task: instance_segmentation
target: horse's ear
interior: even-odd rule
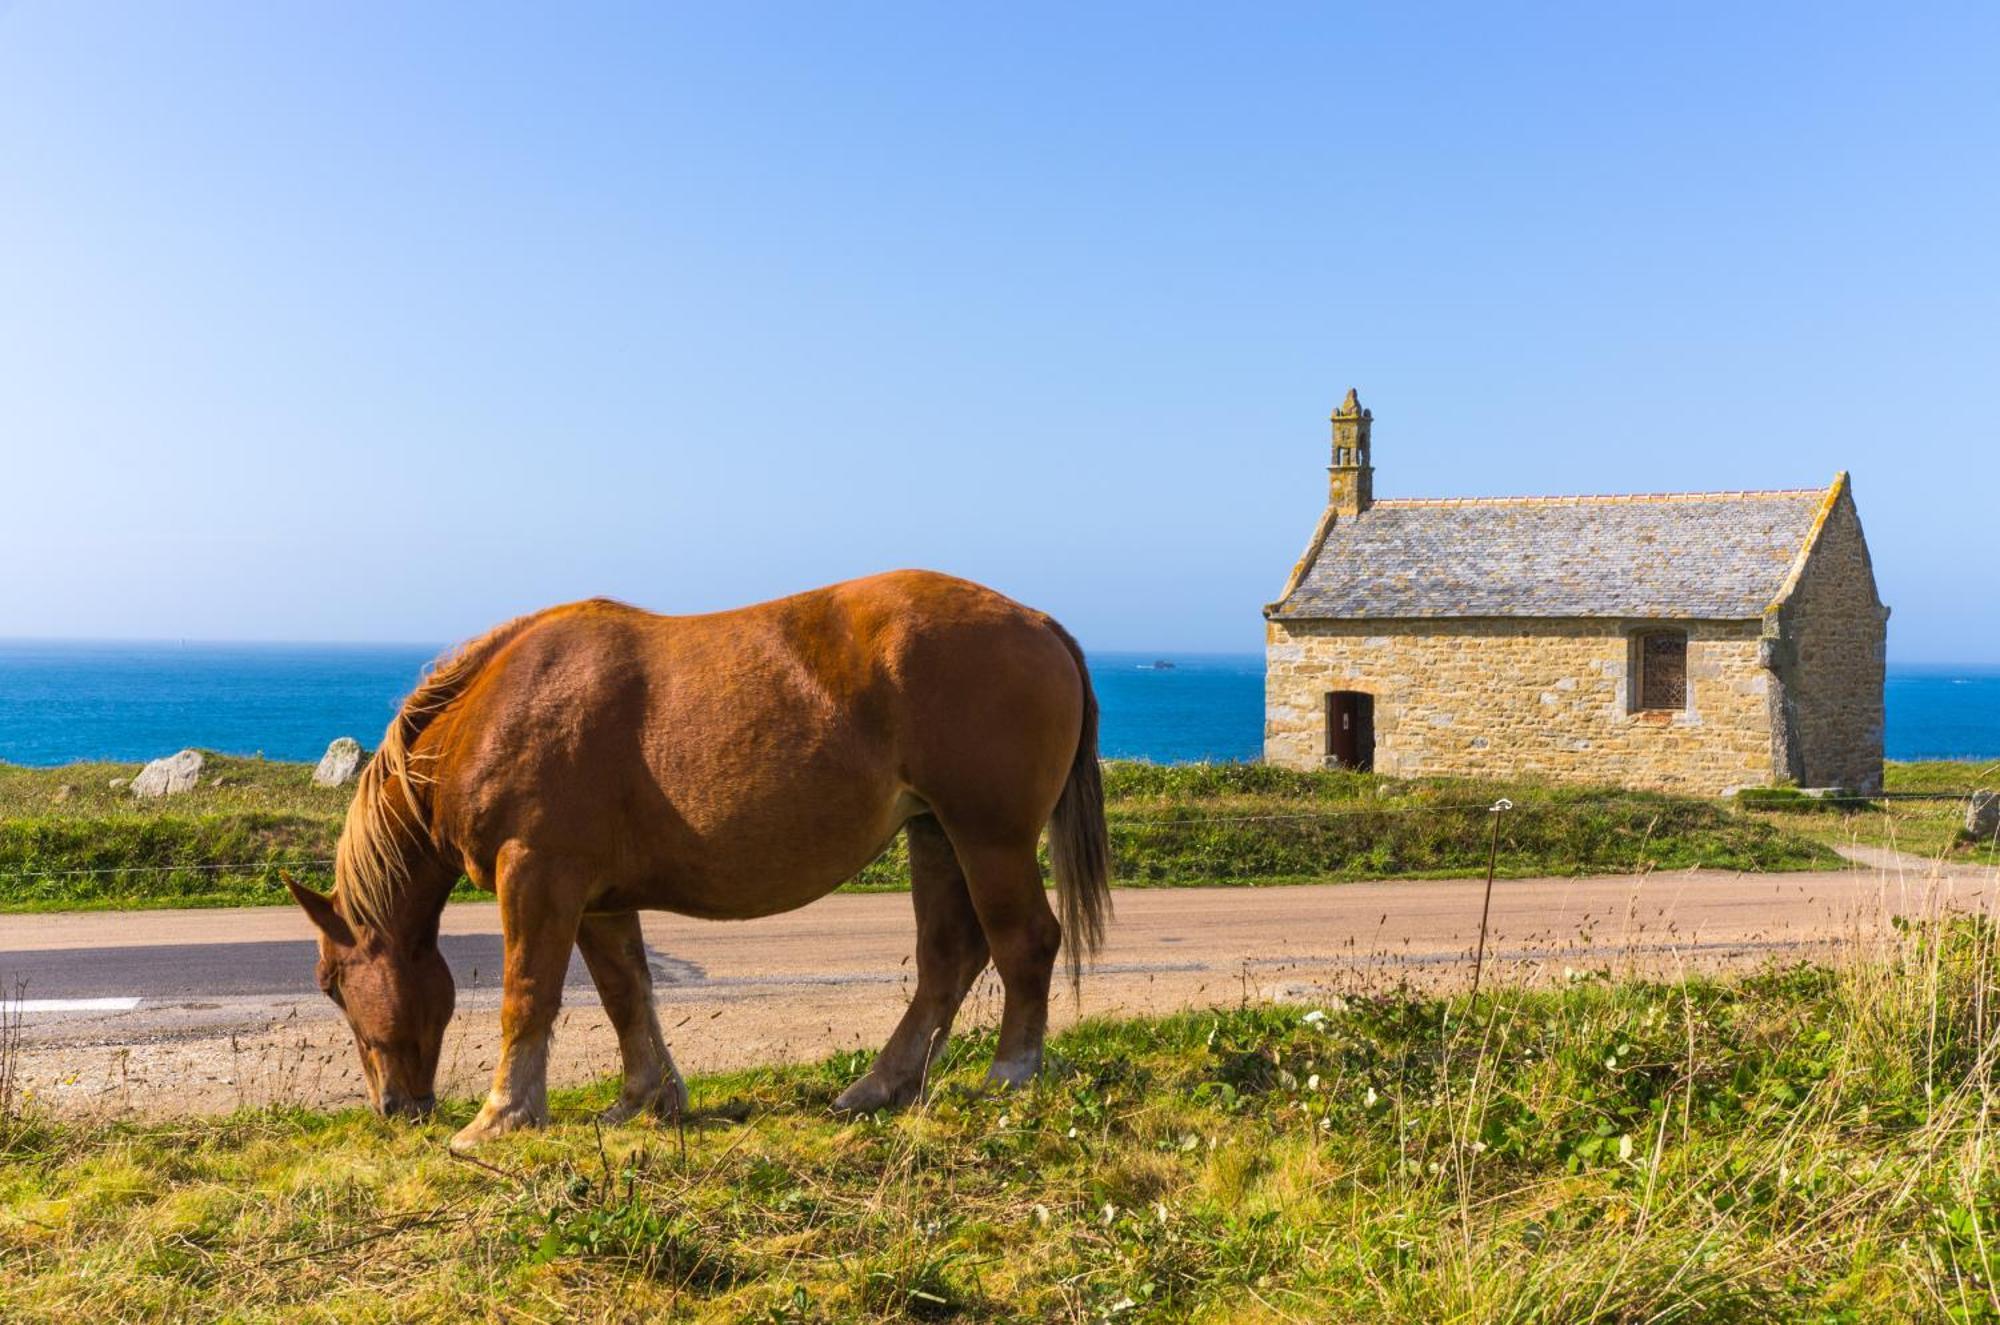
[[[336,944],[342,946],[351,946],[355,940],[352,929],[334,906],[330,897],[299,883],[286,872],[281,871],[281,878],[294,898],[319,930]]]

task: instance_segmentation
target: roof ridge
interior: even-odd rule
[[[1530,496],[1418,498],[1381,498],[1372,503],[1373,508],[1407,508],[1497,506],[1538,506],[1736,501],[1765,499],[1821,497],[1827,489],[1816,488],[1620,494],[1591,494]]]

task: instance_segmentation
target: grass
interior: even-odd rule
[[[281,866],[323,881],[352,788],[318,788],[310,782],[311,765],[207,755],[200,788],[165,800],[138,800],[122,785],[140,770],[138,764],[82,763],[47,769],[0,764],[0,911],[276,903],[287,900],[278,873]]]
[[[1405,781],[1352,773],[1303,773],[1250,764],[1161,766],[1112,762],[1105,773],[1116,882],[1121,885],[1260,884],[1475,875],[1486,868],[1489,804],[1505,795],[1516,807],[1502,818],[1498,870],[1508,877],[1707,867],[1765,871],[1838,867],[1838,858],[1811,834],[1704,799],[1586,787],[1437,780]],[[0,911],[283,904],[280,868],[325,887],[349,790],[312,787],[308,765],[210,756],[199,789],[166,800],[139,801],[113,782],[136,774],[138,765],[82,764],[39,770],[0,764]],[[907,859],[900,839],[849,886],[863,890],[907,887]]]
[[[1885,765],[1885,791],[1892,793],[1933,793],[1941,799],[1901,800],[1890,798],[1861,802],[1826,800],[1758,812],[1757,816],[1784,830],[1834,846],[1859,845],[1891,848],[1929,860],[1978,865],[2000,865],[2000,842],[1971,840],[1964,832],[1965,795],[1979,788],[2000,788],[2000,761],[1920,761]]]
[[[1087,1024],[1058,1039],[1043,1079],[1011,1097],[973,1093],[990,1041],[973,1035],[947,1053],[931,1103],[914,1113],[840,1122],[825,1107],[866,1057],[697,1080],[690,1125],[593,1128],[587,1116],[613,1098],[610,1084],[558,1096],[556,1127],[484,1148],[477,1165],[448,1157],[443,1141],[473,1106],[458,1100],[421,1128],[360,1115],[278,1111],[160,1124],[57,1122],[27,1111],[0,1118],[0,1319],[638,1320],[823,1321],[920,1319],[1182,1321],[2000,1321],[2000,1176],[1992,1111],[2000,1095],[2000,958],[1991,924],[1912,929],[1842,964],[1658,984],[1576,978],[1558,987],[1436,1000],[1409,994]]]

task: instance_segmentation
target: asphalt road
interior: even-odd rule
[[[297,999],[315,994],[316,943],[308,938],[293,938],[0,952],[0,990],[20,989],[37,1006],[135,997],[154,1002],[257,995]],[[498,933],[442,935],[440,946],[460,988],[493,982],[499,969],[503,943]],[[586,985],[589,979],[580,957],[573,956],[566,984]]]
[[[290,908],[0,916],[0,986],[22,1024],[24,1078],[60,1106],[125,1111],[219,1109],[283,1099],[337,1104],[357,1097],[343,1025],[313,982],[314,948],[307,920]],[[1064,989],[1053,1012],[1059,1025],[1083,1014],[1157,1012],[1258,998],[1311,999],[1393,984],[1440,988],[1467,980],[1476,943],[1483,881],[1454,879],[1270,888],[1120,890],[1107,946],[1075,1000]],[[1992,871],[1939,875],[1907,859],[1875,857],[1874,868],[1780,876],[1695,872],[1602,878],[1503,880],[1495,887],[1487,978],[1523,982],[1601,968],[1659,973],[1738,966],[1850,949],[1886,934],[1888,916],[1988,904],[1996,890]],[[694,1072],[821,1056],[834,1049],[879,1045],[907,1000],[915,933],[907,895],[833,895],[794,913],[748,922],[708,922],[653,913],[643,920],[663,1016],[683,1063]],[[497,910],[490,904],[453,904],[445,913],[441,943],[459,981],[458,1011],[443,1077],[446,1090],[477,1091],[492,1056],[500,949]],[[556,1070],[569,1079],[615,1071],[616,1051],[580,961],[572,961]],[[1000,990],[989,971],[963,1018],[974,1023],[997,1016]]]

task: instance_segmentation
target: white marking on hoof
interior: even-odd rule
[[[883,1082],[871,1072],[848,1087],[835,1101],[832,1107],[838,1113],[868,1113],[887,1108],[900,1108],[914,1098],[917,1092],[915,1086],[897,1087]]]
[[[1040,1070],[1041,1058],[1038,1054],[1011,1061],[995,1061],[990,1068],[987,1078],[988,1084],[1003,1089],[1015,1089],[1026,1085],[1032,1081]]]
[[[453,1136],[449,1144],[451,1150],[464,1153],[484,1142],[511,1132],[542,1126],[548,1121],[545,1113],[539,1116],[532,1110],[521,1106],[497,1106],[489,1099],[475,1119]]]

